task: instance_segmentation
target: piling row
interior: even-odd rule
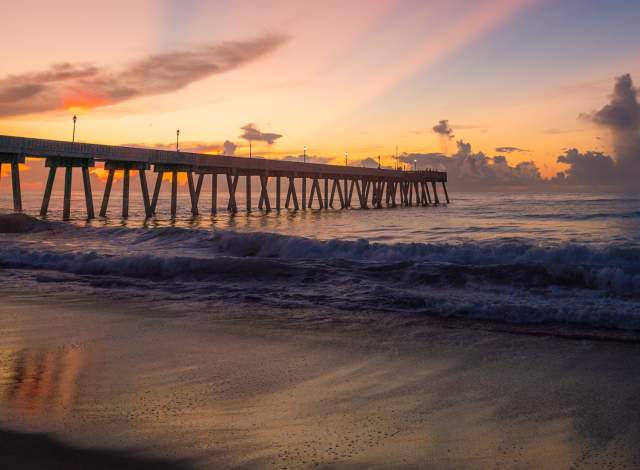
[[[73,171],[76,167],[81,171],[88,220],[95,217],[89,170],[97,162],[103,162],[107,177],[99,213],[102,218],[107,216],[111,192],[116,170],[123,173],[121,217],[126,219],[129,215],[131,172],[135,170],[139,174],[140,188],[146,216],[150,218],[156,215],[164,175],[171,175],[170,215],[177,217],[178,180],[180,174],[185,174],[190,198],[190,213],[195,216],[199,214],[200,195],[206,178],[211,178],[211,195],[210,212],[215,215],[218,211],[218,175],[226,182],[227,201],[226,210],[232,214],[238,213],[238,183],[243,177],[245,185],[245,206],[248,213],[254,209],[252,187],[253,179],[259,183],[260,192],[256,208],[262,211],[281,210],[284,190],[284,210],[369,208],[425,206],[441,204],[436,184],[441,184],[445,202],[450,203],[446,185],[447,173],[438,171],[402,171],[379,168],[366,168],[260,159],[252,159],[101,145],[4,136],[0,136],[0,170],[3,163],[11,165],[14,211],[22,211],[19,166],[27,158],[46,158],[45,165],[49,170],[44,192],[40,215],[46,218],[58,168],[64,169],[63,219],[69,220],[71,211],[71,192]],[[150,198],[146,171],[154,171],[156,181]],[[270,181],[275,181],[275,199],[273,202],[268,189]],[[296,187],[302,188],[299,196]]]

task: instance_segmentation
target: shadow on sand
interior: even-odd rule
[[[29,434],[10,431],[0,430],[0,469],[57,469],[73,470],[80,469],[149,469],[184,470],[193,468],[188,462],[148,458],[136,456],[129,452],[119,452],[102,449],[86,449],[76,448],[59,442],[44,434]]]

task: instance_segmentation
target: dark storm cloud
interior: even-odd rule
[[[636,184],[640,175],[640,106],[638,102],[638,89],[634,86],[630,75],[626,74],[616,78],[613,92],[610,98],[610,102],[601,109],[590,114],[582,116],[610,131],[612,136],[615,156],[620,178],[623,182]]]
[[[433,132],[441,136],[445,137],[449,139],[454,139],[453,129],[449,125],[448,120],[440,120],[437,124],[432,127]]]
[[[531,151],[517,147],[508,146],[505,146],[503,147],[497,147],[496,146],[495,151],[499,153],[521,153],[519,152],[526,153]]]
[[[610,184],[615,183],[620,180],[619,170],[613,158],[602,153],[592,151],[581,153],[576,149],[569,149],[562,155],[557,158],[557,162],[569,165],[569,169],[563,172],[558,173],[553,179],[553,181],[567,184],[586,185],[590,184],[595,185]]]
[[[640,126],[640,109],[637,99],[637,90],[634,86],[630,75],[626,74],[616,78],[616,82],[614,86],[614,90],[611,96],[611,101],[601,109],[591,114],[590,117],[594,122],[603,126],[619,130],[637,130]]]
[[[278,139],[282,137],[282,134],[272,133],[264,133],[260,131],[255,123],[249,123],[241,128],[243,132],[240,137],[241,138],[250,141],[259,141],[264,142],[271,145]]]
[[[281,46],[286,40],[284,36],[270,35],[247,41],[234,41],[192,48],[188,50],[152,55],[127,65],[120,70],[109,70],[90,65],[74,64],[56,64],[41,72],[10,75],[0,80],[0,116],[14,116],[62,109],[73,106],[96,107],[117,103],[142,96],[164,94],[179,90],[196,81],[232,70],[257,60]]]

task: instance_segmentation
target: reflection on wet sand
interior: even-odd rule
[[[24,349],[4,354],[5,358],[0,363],[0,389],[2,400],[8,410],[14,410],[25,414],[62,416],[73,405],[78,387],[78,382],[84,362],[83,352],[77,347],[69,347],[53,351],[43,351],[28,349]]]

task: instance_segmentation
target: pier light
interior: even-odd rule
[[[176,152],[179,152],[179,140],[180,132],[179,128],[176,132]]]
[[[307,150],[307,146],[304,146],[303,151],[304,151],[303,158],[303,162],[306,163],[306,156]]]
[[[75,114],[73,117],[73,129],[72,138],[72,142],[75,142],[75,138],[76,126],[77,117]]]
[[[345,166],[348,166],[348,152],[345,152]]]
[[[417,159],[414,159],[414,171],[417,171]]]

